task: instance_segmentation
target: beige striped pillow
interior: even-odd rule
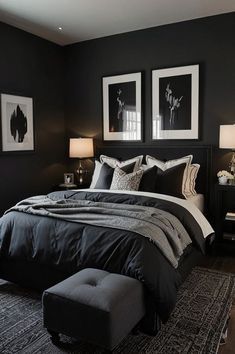
[[[192,164],[188,166],[188,172],[187,177],[185,183],[184,191],[186,198],[190,197],[197,194],[196,189],[195,191],[196,180],[200,166],[199,164]]]

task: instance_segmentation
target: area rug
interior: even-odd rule
[[[154,337],[141,334],[127,336],[114,351],[115,354],[120,353],[126,354],[143,353],[168,354],[172,353],[189,354],[213,354],[217,353],[222,333],[228,318],[234,294],[235,282],[234,275],[197,267],[192,272],[181,287],[178,294],[177,305],[167,324],[163,325],[161,331]],[[69,343],[67,349],[59,349],[52,344],[48,335],[42,324],[41,298],[40,294],[19,287],[11,283],[4,282],[0,284],[0,354],[20,353],[24,354],[37,353],[53,354],[62,353],[104,353],[100,348],[80,342],[74,342],[63,336],[63,340]]]

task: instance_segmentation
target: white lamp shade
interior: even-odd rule
[[[70,140],[69,153],[69,157],[72,158],[89,158],[94,156],[93,141],[93,139],[91,138],[71,138]]]
[[[230,149],[235,149],[235,125],[221,125],[220,128],[219,148]]]

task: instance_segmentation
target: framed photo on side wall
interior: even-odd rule
[[[6,152],[9,151],[34,151],[34,139],[33,116],[33,102],[32,98],[12,95],[6,94],[1,94],[1,116],[2,138],[2,151]]]
[[[126,74],[116,76],[104,77],[103,80],[103,140],[124,141],[142,141],[142,113],[141,108],[141,72],[138,73]]]
[[[152,73],[152,139],[198,139],[198,130],[199,94],[199,65],[191,65],[187,66],[177,67],[172,68],[153,70]]]

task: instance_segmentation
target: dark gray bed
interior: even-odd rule
[[[160,321],[166,322],[176,303],[177,290],[183,280],[205,251],[206,245],[200,226],[186,209],[175,203],[154,198],[136,195],[80,191],[76,192],[70,191],[50,193],[49,198],[55,201],[60,200],[89,200],[93,202],[100,202],[121,204],[125,210],[125,204],[153,207],[170,213],[176,216],[186,229],[193,243],[187,246],[179,260],[179,268],[174,268],[170,262],[153,242],[137,233],[126,230],[101,226],[91,225],[81,222],[73,222],[47,216],[32,215],[26,212],[12,210],[0,219],[0,277],[7,280],[29,287],[40,289],[45,289],[53,285],[84,268],[92,268],[103,269],[113,273],[120,273],[137,279],[145,285],[146,292],[147,322],[153,332],[157,331]],[[199,152],[205,159],[205,154]]]

